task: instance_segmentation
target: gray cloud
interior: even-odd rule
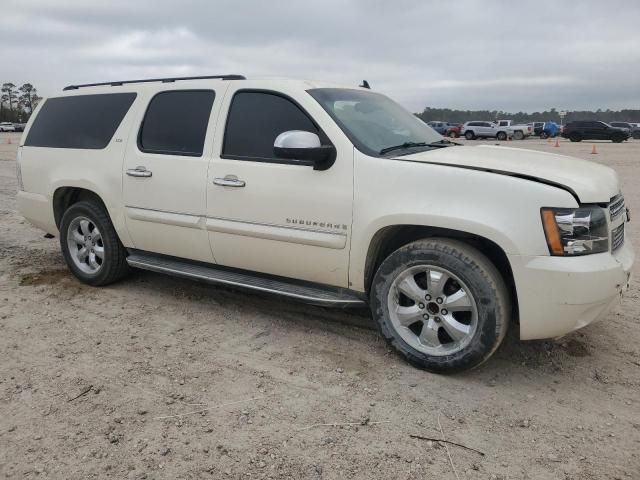
[[[138,77],[238,72],[249,76],[271,75],[318,79],[354,85],[366,77],[375,89],[388,94],[414,112],[428,106],[535,111],[552,107],[572,109],[595,108],[640,108],[640,91],[636,80],[640,75],[640,40],[637,27],[640,22],[640,4],[630,1],[583,1],[579,3],[539,0],[534,3],[466,0],[438,1],[325,0],[321,2],[241,0],[159,2],[152,0],[122,1],[4,0],[0,20],[0,44],[2,48],[2,80],[17,83],[32,81],[44,95],[53,95],[66,84]]]

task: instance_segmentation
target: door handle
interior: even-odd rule
[[[127,175],[134,177],[143,177],[147,178],[152,176],[152,172],[146,169],[147,168],[143,166],[139,166],[134,169],[128,169],[126,172]]]
[[[245,181],[239,179],[234,175],[228,175],[223,178],[214,178],[213,183],[216,185],[230,187],[245,187],[246,183]]]

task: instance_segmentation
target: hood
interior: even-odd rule
[[[611,168],[589,161],[567,156],[518,148],[486,145],[477,146],[460,146],[437,149],[399,157],[398,159],[490,171],[501,174],[520,176],[563,187],[579,199],[579,203],[608,203],[610,199],[619,193],[619,184],[616,172]]]

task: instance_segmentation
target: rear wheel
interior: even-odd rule
[[[544,131],[543,130],[540,134],[540,138],[543,139],[545,139],[549,137],[548,133]]]
[[[476,138],[474,132],[472,131],[468,131],[464,133],[466,134],[464,135],[467,140],[474,140]]]
[[[516,131],[514,134],[514,139],[517,140],[523,140],[524,138],[524,133],[521,131]]]
[[[99,286],[110,284],[124,277],[129,271],[129,267],[126,261],[127,252],[121,243],[107,213],[102,207],[91,201],[80,201],[67,209],[62,218],[60,228],[60,242],[64,258],[71,272],[82,282],[90,285]]]
[[[576,132],[575,132],[569,135],[570,142],[578,142],[582,141],[582,138],[580,134]]]
[[[493,264],[476,249],[462,242],[445,239],[428,239],[414,242],[401,248],[392,254],[382,263],[375,276],[372,287],[371,304],[372,312],[382,335],[390,345],[415,366],[434,372],[448,373],[472,368],[481,364],[491,356],[501,343],[506,333],[510,317],[510,298],[503,279]]]

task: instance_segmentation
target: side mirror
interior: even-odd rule
[[[316,133],[298,130],[292,130],[281,133],[274,141],[274,154],[280,158],[310,162],[313,166],[315,170],[326,170],[335,162],[336,152],[334,145],[322,145],[319,137]]]

